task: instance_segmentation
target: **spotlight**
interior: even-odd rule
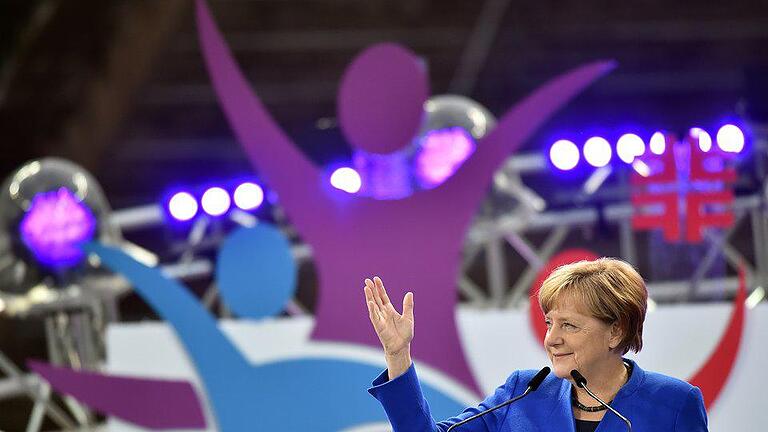
[[[91,240],[95,236],[96,219],[88,207],[83,203],[69,190],[63,187],[55,191],[39,193],[32,199],[29,209],[20,224],[20,234],[23,241],[41,263],[57,268],[74,266],[83,258],[83,252],[78,248],[81,243]]]
[[[573,169],[578,164],[580,157],[578,148],[573,142],[566,140],[557,140],[550,148],[549,154],[550,160],[554,166],[561,170],[565,171]]]
[[[610,162],[612,155],[611,147],[607,140],[601,137],[592,137],[585,142],[583,150],[585,158],[590,165],[597,168],[605,166]]]
[[[649,146],[652,153],[656,155],[660,155],[664,153],[666,144],[664,134],[661,132],[655,132],[650,139]]]
[[[447,180],[472,153],[475,148],[475,141],[462,127],[451,127],[453,128],[440,129],[427,132],[419,141],[421,149],[416,158],[416,171],[419,178],[426,187],[434,187]]]
[[[231,205],[231,199],[227,191],[219,187],[212,187],[205,191],[201,199],[201,204],[204,211],[211,216],[220,216],[226,213],[229,209]]]
[[[187,221],[193,218],[197,213],[199,208],[197,200],[188,192],[178,192],[172,196],[168,203],[168,210],[172,217],[180,221]]]
[[[342,190],[349,193],[356,193],[360,190],[362,183],[360,176],[354,169],[347,167],[343,167],[335,170],[332,174],[330,180],[331,185],[338,189]]]
[[[743,133],[740,128],[732,124],[726,124],[720,128],[716,136],[717,145],[722,151],[733,153],[738,153],[742,151],[744,147],[745,138]]]
[[[259,207],[263,203],[264,197],[263,189],[257,184],[250,182],[246,182],[239,185],[235,190],[233,196],[235,205],[242,210],[253,210]]]
[[[700,128],[696,127],[691,128],[689,132],[692,137],[698,139],[699,148],[704,152],[709,152],[712,146],[712,141],[711,137],[707,132]]]
[[[641,156],[645,151],[645,143],[638,135],[632,134],[626,134],[621,136],[617,142],[616,149],[617,154],[621,160],[628,164],[632,163],[636,156]]]

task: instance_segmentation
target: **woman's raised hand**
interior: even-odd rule
[[[365,279],[365,285],[364,289],[370,320],[384,349],[388,364],[392,361],[399,364],[397,369],[402,369],[403,365],[407,369],[410,365],[410,344],[414,335],[414,316],[413,312],[414,304],[412,292],[408,292],[403,299],[402,314],[398,313],[389,298],[382,282],[378,276],[373,279]],[[400,364],[407,360],[407,365]],[[390,369],[390,375],[394,372]]]

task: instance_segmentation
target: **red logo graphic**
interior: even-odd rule
[[[736,172],[729,162],[734,154],[724,152],[715,147],[706,152],[699,147],[699,139],[690,135],[682,145],[676,145],[675,135],[666,135],[665,140],[666,144],[664,153],[660,155],[646,154],[636,163],[641,164],[641,168],[636,167],[631,179],[633,188],[631,198],[635,213],[632,220],[633,228],[639,230],[661,229],[667,242],[679,242],[682,238],[683,225],[685,229],[685,241],[689,243],[699,243],[702,239],[702,230],[711,227],[727,228],[733,224],[734,216],[731,207],[734,200],[733,190],[729,187],[736,179]]]

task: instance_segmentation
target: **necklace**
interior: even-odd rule
[[[575,388],[572,385],[571,390],[571,398],[572,406],[582,411],[589,412],[597,412],[606,410],[607,406],[603,405],[593,406],[587,406],[579,402]],[[627,371],[627,381],[628,381],[633,369],[632,365],[627,363],[623,363]],[[612,400],[607,403],[609,406],[612,402]]]
[[[572,386],[571,397],[572,406],[582,411],[589,412],[597,412],[602,411],[607,409],[607,407],[603,405],[593,406],[588,406],[584,405],[578,401],[577,395],[575,390]],[[609,401],[608,404],[612,403],[612,401]]]

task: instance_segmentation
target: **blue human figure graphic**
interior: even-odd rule
[[[265,430],[300,431],[311,430],[336,431],[367,423],[387,421],[379,405],[365,390],[370,384],[371,378],[380,372],[380,366],[345,359],[323,358],[305,358],[275,361],[252,365],[221,331],[216,320],[181,283],[167,278],[157,269],[145,266],[118,249],[95,243],[85,247],[87,251],[98,255],[104,265],[127,278],[133,285],[136,292],[171,326],[184,347],[200,377],[216,418],[219,431]],[[464,404],[427,384],[424,390],[431,403],[445,416],[459,411]],[[254,263],[248,267],[237,270],[245,274],[260,271],[269,274],[270,268]],[[245,290],[259,289],[268,291],[268,287],[256,287],[250,285],[239,288]],[[272,254],[282,252],[268,247]]]

